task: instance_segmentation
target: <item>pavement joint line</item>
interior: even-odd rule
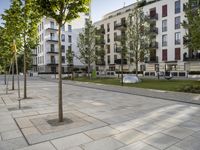
[[[187,101],[180,100],[169,98],[158,97],[150,96],[143,94],[137,94],[139,93],[135,94],[137,93],[125,92],[126,91],[122,92],[121,92],[117,90],[104,89],[99,87],[93,87],[82,85],[78,85],[71,83],[64,83],[62,84],[66,84],[79,87],[83,87],[91,89],[95,89],[100,90],[113,92],[117,93],[126,94],[140,96],[151,98],[160,99],[171,101],[183,103],[196,105],[200,105],[200,103],[191,102]]]
[[[30,145],[28,141],[26,138],[26,137],[22,131],[15,118],[13,118],[13,119],[15,123],[19,129],[22,135],[26,142],[29,147]]]
[[[6,104],[4,100],[2,96],[1,99],[3,102],[5,106]]]

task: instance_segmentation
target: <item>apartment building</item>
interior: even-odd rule
[[[165,70],[173,71],[175,76],[185,76],[187,71],[200,71],[200,52],[193,52],[184,46],[184,37],[188,31],[183,28],[181,24],[185,19],[186,21],[184,10],[185,4],[189,0],[146,0],[146,3],[142,7],[145,15],[149,16],[149,17],[155,24],[151,32],[155,33],[154,41],[150,46],[152,50],[148,56],[145,56],[144,61],[139,62],[139,66],[138,67],[140,71],[145,71],[147,75],[155,75],[157,71],[167,71]],[[105,44],[101,45],[105,50],[105,65],[97,65],[97,69],[107,71],[113,71],[120,70],[120,64],[118,63],[121,58],[120,50],[121,48],[119,42],[120,36],[124,35],[124,28],[126,28],[126,20],[132,9],[133,9],[139,4],[135,3],[134,4],[127,6],[113,12],[109,13],[103,17],[103,19],[95,23],[96,28],[105,32],[100,32],[104,38]],[[131,59],[131,53],[129,58],[128,56],[124,62],[124,70],[127,72],[134,71],[135,67]]]
[[[33,50],[33,65],[32,70],[35,71],[42,73],[54,73],[58,71],[58,25],[54,19],[46,17],[43,17],[38,27],[39,37],[39,44],[37,48],[38,49]],[[80,32],[81,32],[85,25],[85,21],[88,16],[86,15],[81,15],[81,17],[69,23],[67,23],[62,27],[61,36],[62,61],[62,64],[63,72],[67,72],[68,70],[69,65],[67,62],[66,58],[67,50],[70,49],[76,54],[74,55],[78,54],[79,48],[78,50],[77,44],[77,40]],[[83,65],[75,56],[74,61],[74,66],[77,68],[81,68],[84,66]]]

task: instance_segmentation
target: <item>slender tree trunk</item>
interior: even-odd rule
[[[15,52],[15,56],[16,70],[17,77],[18,89],[18,98],[20,98],[20,87],[19,74],[18,65],[18,61],[16,53]]]
[[[88,63],[88,78],[91,79],[90,72],[90,63]]]
[[[15,67],[14,63],[14,59],[13,57],[12,66],[12,90],[16,89],[15,88],[15,87],[14,84],[15,86],[14,81],[14,65]]]
[[[7,75],[6,66],[5,64],[4,73],[4,83],[6,86]]]
[[[59,44],[58,42],[59,48],[59,61],[58,70],[59,78],[58,93],[58,101],[59,105],[58,107],[59,111],[58,109],[59,113],[59,122],[63,122],[63,112],[62,97],[62,59],[61,44],[61,28],[62,24],[59,24],[59,31],[58,38]]]
[[[27,66],[26,59],[26,54],[27,56],[26,52],[27,48],[26,50],[26,45],[25,45],[24,46],[24,69],[23,67],[24,71],[24,99],[28,98],[27,97],[27,68],[26,70]],[[24,37],[24,44],[25,44],[25,36]]]
[[[121,84],[123,87],[123,54],[120,55],[122,55],[121,58]]]
[[[138,78],[138,52],[136,50],[136,63],[135,61],[136,69],[136,75]]]

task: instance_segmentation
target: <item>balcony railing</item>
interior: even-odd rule
[[[52,30],[50,31],[54,30],[52,31],[58,31],[58,28],[56,27],[50,27],[52,26],[49,27],[45,30]]]
[[[51,61],[46,64],[50,66],[55,66],[59,64],[55,61]]]
[[[158,47],[158,42],[152,42],[151,44],[150,42],[149,48],[153,48],[157,49]]]
[[[57,54],[59,53],[54,50],[49,50],[51,51],[47,51],[47,54]]]
[[[158,28],[157,27],[153,27],[151,28],[150,28],[149,32],[150,30],[150,33],[158,34]]]
[[[183,56],[183,61],[200,61],[200,52],[197,53],[192,55],[193,56],[187,57],[184,53]]]
[[[48,42],[58,42],[58,39],[53,37],[51,37],[45,40]]]
[[[158,63],[158,56],[153,56],[151,57],[150,55],[150,58],[146,60],[145,59],[145,63]]]
[[[125,21],[122,22],[117,24],[115,24],[114,29],[117,30],[122,30],[126,29],[127,25]]]
[[[156,15],[149,15],[149,19],[154,20],[158,20],[158,13],[154,14]]]

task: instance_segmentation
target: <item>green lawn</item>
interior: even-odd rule
[[[142,79],[142,82],[135,84],[124,84],[124,86],[133,87],[143,88],[152,89],[162,90],[171,91],[180,91],[180,89],[186,86],[200,86],[200,81],[188,80],[167,80],[147,79]],[[104,84],[117,85],[121,85],[120,82],[120,80],[116,78],[101,78],[93,79],[89,80],[88,78],[75,78],[75,81],[86,82],[99,83]]]

